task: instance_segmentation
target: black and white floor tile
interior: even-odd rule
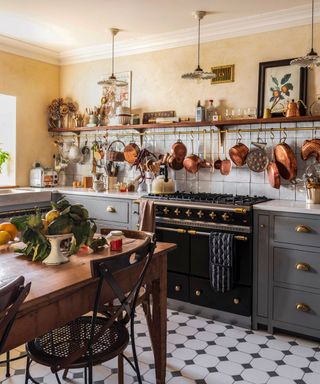
[[[320,343],[285,335],[271,335],[262,331],[253,331],[202,318],[168,310],[168,330],[167,371],[166,382],[170,384],[281,384],[320,384]],[[155,383],[154,361],[145,319],[139,310],[136,322],[136,340],[141,372],[143,376],[144,383],[151,384]],[[115,359],[95,368],[94,373],[95,384],[117,384],[117,363]],[[0,384],[24,384],[25,361],[23,359],[12,363],[11,377],[5,379],[5,367],[0,367]],[[56,380],[48,368],[33,364],[32,369],[32,374],[41,384],[56,384]],[[82,370],[69,372],[68,383],[78,384],[83,383]],[[125,369],[125,384],[136,383],[135,374],[127,363]],[[21,347],[11,353],[16,356],[24,352]],[[125,353],[131,357],[130,347]]]

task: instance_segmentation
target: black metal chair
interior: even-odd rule
[[[24,276],[12,278],[0,281],[0,354],[2,353],[4,346],[8,336],[17,314],[18,310],[30,291],[31,283],[29,283],[24,287]],[[14,358],[10,359],[10,352],[6,352],[6,360],[0,362],[6,364],[6,376],[9,377],[10,375],[10,362],[21,358],[25,356],[21,356]]]
[[[32,361],[50,367],[59,384],[62,384],[57,371],[83,367],[85,383],[93,384],[93,366],[97,365],[114,358],[123,352],[131,339],[133,354],[133,364],[129,359],[128,362],[136,372],[138,381],[142,384],[135,347],[134,336],[134,319],[136,302],[147,270],[151,261],[155,246],[154,238],[148,234],[132,231],[130,235],[140,239],[137,246],[126,252],[101,260],[95,260],[91,262],[92,275],[99,278],[91,316],[82,316],[66,325],[51,331],[26,344],[27,355],[28,353],[25,384],[30,380],[34,383],[38,383],[30,374],[30,366]],[[103,305],[101,295],[104,289],[111,289],[120,304],[115,312],[107,312],[103,314],[99,312]],[[124,292],[121,287],[121,283],[117,278],[117,273],[126,271],[129,276],[138,269],[138,279],[132,283],[129,292]],[[126,328],[130,322],[130,331]]]

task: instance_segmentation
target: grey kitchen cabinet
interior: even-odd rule
[[[314,214],[289,213],[285,212],[263,211],[255,210],[254,215],[254,258],[253,297],[253,328],[256,329],[261,325],[267,326],[270,333],[275,328],[320,338],[320,217]]]
[[[84,205],[89,212],[90,217],[94,218],[98,227],[98,231],[102,228],[108,228],[129,229],[136,230],[138,221],[139,211],[139,206],[132,200],[121,198],[115,198],[85,195],[81,195],[69,193],[65,193],[63,194],[70,203],[74,204],[78,203]]]

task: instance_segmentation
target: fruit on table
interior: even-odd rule
[[[53,221],[60,216],[60,212],[58,210],[54,209],[53,209],[48,212],[47,213],[45,217],[46,220],[49,225],[52,221]]]
[[[15,225],[9,222],[4,222],[0,224],[0,231],[5,231],[10,234],[10,240],[13,241],[17,235],[18,231]]]
[[[0,245],[2,245],[7,244],[10,240],[11,242],[11,236],[9,232],[5,231],[0,231]]]

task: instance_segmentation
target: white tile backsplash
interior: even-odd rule
[[[265,195],[270,198],[276,199],[299,200],[305,200],[305,188],[300,184],[294,185],[282,179],[280,191],[270,187],[266,173],[253,173],[245,166],[240,168],[233,165],[230,175],[222,176],[219,170],[202,169],[196,174],[191,174],[183,170],[171,173],[176,182],[177,189],[182,190],[196,192],[229,193],[247,195]],[[179,136],[178,132],[193,131],[194,143],[194,153],[204,153],[204,143],[203,134],[197,133],[204,128],[181,128],[176,129],[176,135],[162,135],[158,136],[150,134],[145,138],[145,147],[150,151],[156,154],[170,152],[172,144],[178,140]],[[293,128],[297,126],[303,128],[311,128],[299,131],[287,131],[287,142],[293,149],[297,157],[298,171],[298,179],[301,179],[306,167],[312,160],[305,162],[300,157],[301,146],[305,140],[313,137],[313,122],[308,122],[286,124],[285,128]],[[84,165],[76,164],[69,165],[66,171],[68,185],[74,180],[81,180],[83,176],[88,176],[91,172],[91,162]],[[257,141],[258,132],[241,132],[242,142],[252,149],[251,141]],[[234,145],[238,136],[236,132],[227,134],[227,158],[228,156],[228,149]],[[132,173],[129,166],[123,163],[120,174],[121,178],[132,178]],[[182,134],[180,138],[186,145],[191,154],[191,135]],[[270,133],[262,133],[260,137],[268,142],[267,153],[271,156],[271,146]],[[206,142],[207,160],[211,160],[211,148],[210,135],[206,134]],[[261,125],[250,125],[246,126],[233,126],[229,129],[235,129],[239,128],[244,130],[259,129]],[[218,144],[217,135],[214,135],[214,161],[218,156]],[[128,131],[128,136],[120,139],[126,143],[132,141],[132,133]],[[274,132],[274,145],[278,144],[280,137],[280,132]],[[278,123],[266,124],[266,128],[281,128]],[[225,159],[224,147],[220,146],[220,158]],[[109,142],[116,139],[116,133],[109,133]],[[85,140],[85,135],[81,140],[82,145]],[[135,138],[135,142],[139,143],[139,138]],[[91,146],[92,138],[87,145]],[[163,132],[163,129],[154,131]]]

